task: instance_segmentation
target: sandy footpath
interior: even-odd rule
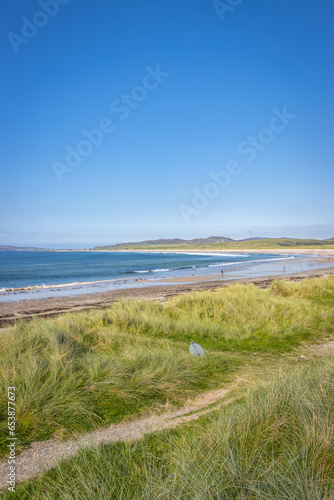
[[[178,294],[204,290],[213,290],[233,284],[238,283],[252,283],[261,288],[266,288],[275,280],[294,281],[298,282],[306,278],[315,278],[334,274],[334,268],[329,268],[309,271],[293,274],[287,274],[254,278],[222,279],[212,279],[187,283],[175,283],[169,285],[151,286],[140,288],[129,288],[76,296],[33,300],[17,302],[10,302],[0,303],[0,326],[3,327],[10,325],[14,321],[21,318],[28,319],[34,316],[41,316],[43,317],[54,316],[61,313],[79,311],[98,308],[105,308],[115,301],[123,299],[151,300],[164,301]],[[331,251],[333,256],[334,251]]]
[[[145,434],[168,429],[172,429],[183,423],[195,420],[209,412],[233,401],[234,398],[223,400],[243,379],[239,377],[234,384],[220,389],[204,392],[194,399],[186,401],[185,406],[178,410],[167,411],[157,415],[153,413],[138,419],[111,425],[106,428],[99,429],[90,433],[80,434],[77,439],[73,439],[66,441],[60,441],[56,439],[31,443],[30,447],[22,452],[16,459],[16,483],[35,478],[54,467],[63,460],[71,458],[84,448],[96,447],[102,444],[108,444],[120,441],[135,441],[143,438]],[[4,460],[0,464],[0,490],[7,487],[6,476],[9,464]]]

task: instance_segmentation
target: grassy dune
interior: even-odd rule
[[[30,483],[18,491],[17,498],[23,499],[46,500],[56,499],[63,500],[107,499],[114,500],[235,500],[332,500],[334,496],[334,418],[333,414],[334,398],[334,357],[327,357],[315,362],[294,366],[286,362],[281,369],[270,375],[254,382],[240,400],[212,413],[195,423],[184,425],[176,430],[149,435],[139,442],[108,445],[82,452],[74,458],[63,463],[38,480]]]
[[[115,303],[107,310],[69,314],[53,319],[37,319],[31,322],[20,322],[0,336],[0,447],[2,454],[6,451],[7,426],[7,386],[16,386],[17,429],[21,444],[54,436],[65,437],[139,415],[166,403],[180,405],[189,396],[193,396],[206,389],[221,386],[239,370],[254,362],[253,351],[276,358],[278,354],[287,353],[307,339],[316,339],[333,333],[334,315],[333,305],[334,291],[334,276],[322,279],[305,281],[300,284],[275,282],[269,290],[261,290],[252,285],[236,285],[211,292],[200,292],[178,296],[165,304],[129,301]],[[199,342],[208,354],[200,359],[189,356],[188,347],[191,340]]]
[[[334,336],[334,276],[295,283],[275,281],[269,289],[261,290],[252,285],[235,285],[215,291],[181,295],[164,303],[125,301],[113,304],[109,309],[64,315],[53,319],[37,319],[31,322],[21,322],[1,334],[0,341],[0,442],[2,454],[6,451],[7,423],[7,386],[15,385],[17,397],[17,434],[22,444],[55,436],[66,437],[141,415],[166,403],[181,405],[186,398],[207,389],[221,386],[240,372],[251,372],[249,390],[233,403],[179,429],[149,436],[136,444],[121,443],[83,452],[17,492],[15,498],[54,499],[213,499],[293,499],[332,500],[334,496],[334,479],[332,467],[334,456],[333,384],[334,360],[328,356],[316,361],[295,362],[295,349],[305,342]],[[205,358],[194,358],[187,353],[190,340],[198,341],[207,352]]]
[[[223,355],[214,353],[204,358],[194,359],[189,355],[186,345],[166,340],[159,340],[131,332],[131,328],[122,331],[116,327],[104,326],[110,320],[107,313],[74,315],[50,321],[36,321],[29,324],[22,324],[2,339],[1,360],[1,403],[2,413],[1,436],[1,450],[5,452],[7,443],[6,412],[7,386],[15,385],[17,397],[16,406],[17,433],[20,437],[20,442],[46,439],[53,436],[64,437],[79,431],[87,431],[142,413],[158,404],[171,403],[176,405],[182,403],[186,397],[208,388],[227,378],[237,363],[231,364]]]

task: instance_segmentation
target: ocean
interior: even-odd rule
[[[34,300],[87,294],[125,288],[139,288],[147,286],[169,285],[178,280],[184,282],[205,279],[222,279],[226,280],[295,273],[328,266],[327,262],[321,263],[308,256],[258,253],[233,253],[223,252],[219,253],[193,252],[127,252],[61,251],[41,252],[1,251],[0,256],[0,302]],[[223,268],[225,277],[220,276]]]
[[[9,288],[19,288],[66,285],[84,283],[94,283],[118,279],[153,278],[185,275],[200,271],[204,273],[220,272],[218,268],[230,268],[252,263],[281,259],[291,259],[291,256],[284,256],[262,253],[256,254],[200,253],[148,253],[126,252],[84,252],[80,251],[48,252],[36,252],[4,251],[0,254],[0,291],[4,291]]]

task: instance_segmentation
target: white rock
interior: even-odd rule
[[[205,354],[205,352],[203,348],[198,344],[192,341],[189,348],[189,352],[194,356],[204,356]]]

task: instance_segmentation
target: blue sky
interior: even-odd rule
[[[1,64],[3,69],[1,100],[3,127],[1,136],[2,170],[0,244],[31,245],[80,248],[107,243],[165,237],[193,237],[219,235],[240,239],[255,236],[286,236],[328,238],[334,236],[333,157],[334,76],[332,50],[334,4],[328,0],[318,3],[308,0],[226,0],[216,4],[206,0],[130,1],[86,0],[16,0],[6,5],[1,21]],[[210,173],[225,179],[220,185]]]

